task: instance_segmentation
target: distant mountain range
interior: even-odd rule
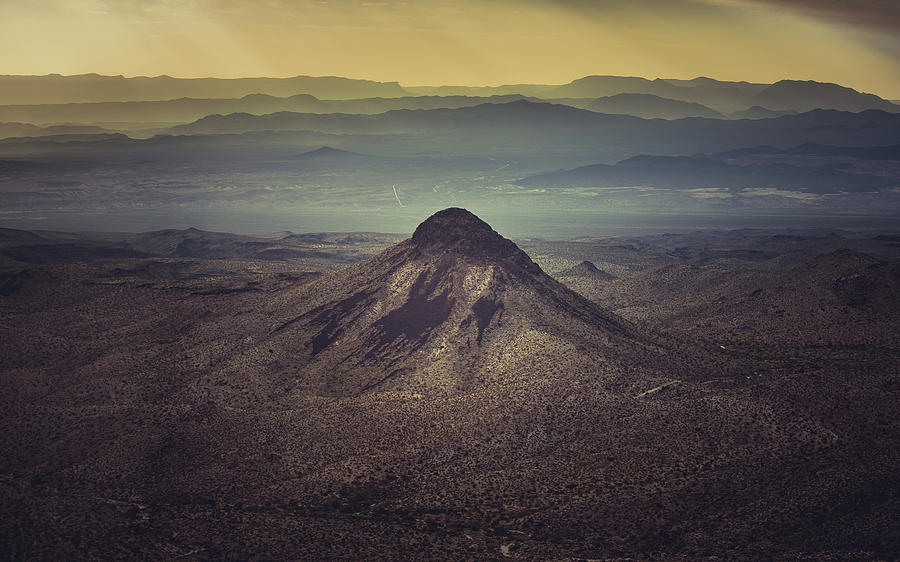
[[[522,100],[541,103],[542,99],[515,94],[487,96],[409,96],[394,98],[373,98],[346,100],[322,100],[308,94],[300,94],[288,97],[278,97],[261,94],[253,94],[233,99],[206,99],[184,98],[160,101],[100,102],[83,103],[6,105],[0,106],[0,121],[40,124],[59,123],[93,123],[129,131],[154,130],[180,123],[196,121],[210,115],[240,113],[260,115],[282,112],[315,113],[374,114],[403,109],[453,109],[491,103],[499,104]],[[723,114],[699,104],[669,99],[647,94],[619,94],[602,98],[556,98],[552,102],[601,113],[631,115],[644,118],[678,119],[689,117],[726,118]],[[785,113],[762,110],[761,117],[779,116]]]
[[[725,113],[739,111],[755,106],[773,110],[809,111],[815,109],[833,109],[856,112],[873,109],[895,112],[900,111],[900,107],[884,99],[835,84],[806,81],[783,80],[770,85],[741,82],[726,82],[703,78],[686,81],[656,79],[652,81],[644,79],[601,76],[583,78],[544,94],[544,98],[565,97],[592,97],[609,96],[621,93],[634,93],[649,94],[670,99],[701,104]]]
[[[284,112],[323,114],[375,114],[404,109],[454,109],[490,103],[499,104],[522,100],[538,103],[545,100],[514,94],[483,97],[465,96],[430,96],[341,100],[322,100],[307,94],[300,94],[288,97],[278,97],[261,94],[254,94],[234,99],[203,99],[185,98],[161,101],[104,102],[30,105],[0,105],[0,121],[40,124],[63,123],[97,124],[112,130],[126,131],[130,134],[148,136],[174,125],[198,120],[211,115],[227,115],[238,113],[261,115]],[[668,99],[648,94],[619,94],[603,98],[556,98],[553,103],[589,110],[599,113],[630,115],[643,118],[679,119],[688,117],[727,118],[722,114],[700,104]],[[786,113],[763,110],[762,117],[776,116]],[[3,133],[0,128],[1,136],[26,136]]]
[[[35,124],[81,123],[133,125],[139,123],[169,124],[196,120],[209,114],[242,112],[260,114],[290,111],[309,113],[377,113],[397,109],[427,109],[464,107],[486,102],[506,102],[524,98],[534,101],[551,100],[599,112],[627,114],[651,118],[715,117],[760,118],[821,108],[856,112],[870,109],[897,112],[900,106],[878,97],[835,84],[786,80],[771,84],[720,81],[707,78],[683,80],[609,76],[587,76],[563,85],[522,84],[492,87],[463,87],[451,86],[402,88],[399,84],[333,77],[253,78],[229,79],[182,79],[165,76],[130,78],[91,74],[75,76],[0,76],[0,121],[25,122]]]
[[[22,76],[12,75],[0,76],[0,104],[50,104],[76,102],[167,100],[184,97],[205,98],[235,98],[257,93],[275,96],[290,96],[301,93],[309,94],[320,98],[343,99],[374,97],[397,97],[409,94],[395,82],[379,82],[338,77],[322,77],[300,76],[288,78],[237,78],[233,79],[211,78],[174,78],[169,76],[141,77],[106,76],[95,74],[68,76],[52,74],[41,76]]]
[[[288,97],[279,97],[262,94],[252,94],[240,98],[226,99],[208,99],[186,98],[158,101],[99,102],[32,105],[0,105],[0,121],[19,121],[31,123],[86,122],[133,126],[143,124],[147,127],[195,121],[209,115],[218,114],[245,113],[259,115],[279,112],[373,114],[400,109],[429,109],[466,107],[487,103],[505,103],[525,98],[520,95],[513,95],[482,97],[460,96],[433,96],[385,98],[381,97],[344,100],[323,100],[308,94],[299,94]],[[587,104],[592,100],[580,100]]]
[[[648,120],[625,115],[608,115],[566,106],[521,100],[504,104],[484,104],[456,109],[398,110],[375,115],[319,114],[285,112],[260,116],[248,114],[216,115],[166,130],[168,134],[145,140],[134,140],[121,135],[90,135],[0,140],[0,158],[8,160],[28,156],[112,161],[122,159],[193,159],[212,158],[223,162],[295,157],[299,152],[323,146],[370,154],[405,156],[429,151],[459,157],[513,154],[528,155],[529,175],[559,167],[571,168],[590,163],[615,162],[638,155],[687,156],[699,153],[709,154],[758,146],[773,146],[782,151],[808,143],[820,145],[869,147],[900,145],[900,114],[872,111],[857,113],[821,110],[763,120],[729,120],[697,118],[674,120]]]
[[[496,208],[613,209],[715,213],[810,209],[890,214],[900,203],[895,189],[900,183],[900,111],[886,100],[834,84],[793,81],[764,84],[697,79],[686,80],[588,76],[563,85],[516,85],[482,88],[402,88],[397,84],[329,77],[221,79],[128,78],[87,76],[0,77],[0,190],[11,221],[56,220],[72,210],[157,209],[158,216],[238,213],[243,216],[271,210],[320,216],[322,209],[384,217],[382,209],[429,212],[438,207],[482,204]],[[642,196],[635,190],[555,190],[564,187],[650,186]],[[148,230],[190,225],[166,220],[145,225]],[[378,222],[342,227],[380,229]]]
[[[635,77],[601,76],[587,76],[557,88],[543,96],[549,99],[556,97],[602,97],[625,93],[635,93],[653,95],[670,99],[702,104],[720,111],[733,111],[749,106],[748,101],[756,94],[764,89],[767,85],[742,82],[726,82],[703,78],[687,81],[676,81],[661,79],[651,80]]]
[[[398,110],[376,115],[308,114],[285,112],[261,116],[246,114],[216,115],[166,130],[168,134],[184,135],[237,134],[255,131],[314,131],[333,134],[404,134],[427,135],[423,142],[434,145],[465,138],[470,147],[501,142],[503,147],[528,147],[532,149],[561,145],[573,150],[607,147],[620,153],[683,154],[766,144],[788,147],[808,142],[824,144],[863,145],[893,144],[897,142],[900,115],[874,111],[853,113],[824,110],[757,121],[733,121],[710,119],[693,119],[669,121],[646,120],[624,115],[607,115],[560,105],[519,101],[503,104],[485,104],[460,109]]]
[[[851,111],[862,111],[868,109],[879,109],[887,111],[900,111],[896,105],[879,97],[834,84],[805,81],[784,80],[771,84],[721,81],[703,77],[690,80],[660,79],[650,80],[638,77],[604,76],[587,76],[560,86],[525,85],[470,89],[459,87],[447,87],[427,89],[409,89],[417,92],[439,94],[483,95],[520,93],[545,99],[610,97],[620,94],[642,94],[703,105],[722,113],[730,113],[757,106],[773,110],[792,110],[800,112],[818,108]]]
[[[407,90],[417,94],[442,95],[489,95],[517,93],[547,99],[574,98],[594,98],[609,97],[624,93],[653,95],[665,98],[703,104],[721,111],[732,111],[746,107],[745,101],[768,86],[767,84],[755,84],[744,82],[728,82],[705,78],[698,78],[691,80],[659,79],[651,80],[639,77],[607,76],[592,75],[580,78],[563,85],[522,84],[491,87],[442,86],[434,87],[408,87]]]

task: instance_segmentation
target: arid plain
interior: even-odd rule
[[[74,235],[2,230],[0,294],[2,379],[2,543],[10,558],[538,558],[684,558],[891,559],[898,549],[897,390],[900,243],[895,235],[837,232],[711,231],[669,236],[511,242],[467,211],[451,208],[426,219],[412,235],[330,234],[258,238],[192,230],[125,235]]]

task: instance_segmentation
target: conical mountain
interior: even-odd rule
[[[587,278],[602,281],[615,279],[615,276],[598,268],[593,262],[585,260],[575,266],[564,271],[559,274],[560,277],[572,277]]]
[[[348,396],[375,390],[452,393],[480,386],[552,376],[606,380],[612,385],[631,384],[640,377],[683,377],[677,356],[691,355],[694,366],[706,362],[679,344],[654,335],[595,305],[547,275],[523,251],[469,211],[453,208],[438,212],[420,225],[411,238],[369,259],[276,296],[265,313],[273,324],[259,327],[259,343],[242,352],[224,370],[256,372],[261,386],[295,388],[297,393]]]

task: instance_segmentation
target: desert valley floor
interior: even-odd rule
[[[466,210],[448,209],[426,219],[413,234],[335,233],[251,237],[188,229],[129,235],[0,230],[0,539],[4,558],[287,559],[329,558],[752,559],[866,560],[895,558],[900,552],[900,260],[900,237],[896,233],[828,230],[709,230],[628,238],[583,238],[569,241],[507,240]]]

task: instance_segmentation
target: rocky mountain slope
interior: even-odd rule
[[[214,374],[224,380],[249,370],[264,388],[286,384],[284,365],[303,365],[304,378],[291,386],[293,395],[317,394],[352,397],[372,390],[415,392],[444,395],[486,388],[528,385],[554,371],[567,378],[583,376],[612,386],[633,385],[647,377],[691,377],[699,365],[707,365],[707,377],[717,376],[722,367],[699,350],[674,340],[668,341],[603,310],[546,275],[525,253],[468,211],[447,208],[422,223],[410,239],[371,258],[274,298],[259,312],[265,323],[257,327],[262,332],[259,343],[233,358]],[[672,358],[673,352],[692,356],[691,367]]]

